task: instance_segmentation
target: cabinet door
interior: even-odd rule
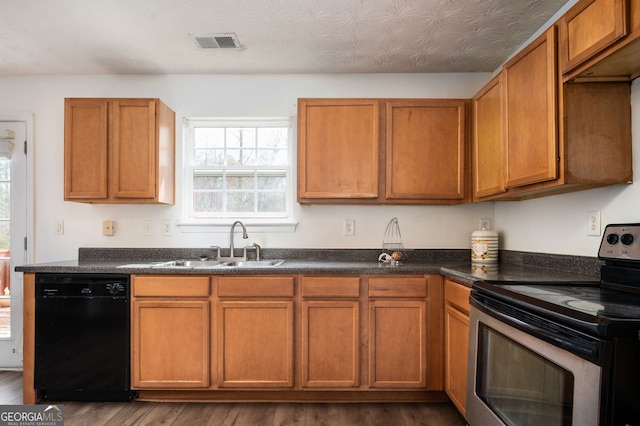
[[[392,200],[462,200],[464,196],[465,154],[466,149],[465,100],[421,100],[417,101],[387,101],[386,106],[386,198]]]
[[[208,300],[137,300],[133,302],[132,335],[132,365],[133,387],[140,389],[193,388],[207,388],[210,383],[210,316]]]
[[[377,199],[379,194],[379,166],[380,134],[379,101],[374,99],[300,99],[298,105],[298,200],[302,202],[307,199]]]
[[[113,101],[111,105],[112,109],[110,113],[112,131],[110,135],[112,150],[112,158],[111,156],[113,194],[114,198],[137,199],[154,199],[156,192],[156,165],[158,161],[156,145],[156,106],[155,101],[142,99],[123,99]]]
[[[354,387],[359,386],[360,355],[359,346],[360,341],[359,336],[359,301],[344,301],[333,300],[329,301],[302,301],[302,387]]]
[[[555,25],[504,65],[505,101],[504,112],[506,116],[505,127],[505,159],[506,187],[516,187],[556,179],[558,174],[557,90]]]
[[[473,142],[472,146],[473,158],[472,164],[473,176],[473,191],[474,199],[502,193],[505,191],[504,185],[503,134],[502,93],[501,74],[490,81],[472,100],[473,118]]]
[[[221,301],[218,306],[217,338],[218,342],[218,378],[220,387],[292,387],[294,382],[293,369],[293,301]]]
[[[424,388],[426,384],[426,341],[427,337],[426,326],[426,302],[418,300],[374,300],[369,302],[369,385],[373,388]]]
[[[104,199],[108,197],[107,163],[108,149],[108,103],[104,100],[86,99],[65,99],[65,145],[64,149],[65,173],[65,200]]]
[[[461,413],[465,415],[466,400],[469,324],[469,301],[470,288],[445,279],[445,316],[444,320],[445,332],[445,391]]]
[[[575,5],[559,20],[560,64],[563,73],[567,73],[621,38],[628,34],[628,0],[581,0]]]

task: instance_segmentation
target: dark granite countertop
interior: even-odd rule
[[[538,253],[502,252],[500,265],[477,265],[471,264],[468,250],[408,250],[409,259],[399,265],[391,265],[376,261],[381,250],[267,249],[263,249],[263,258],[268,259],[285,259],[284,263],[276,267],[246,268],[221,268],[193,269],[180,267],[172,268],[151,268],[149,264],[180,259],[196,259],[203,255],[215,258],[212,249],[164,249],[130,248],[124,249],[80,248],[78,260],[23,265],[16,267],[16,271],[28,273],[111,273],[134,274],[220,274],[228,275],[271,274],[439,274],[468,285],[477,280],[520,281],[599,281],[599,263],[597,259],[570,256],[544,255]]]

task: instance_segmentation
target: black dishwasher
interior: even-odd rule
[[[110,274],[37,274],[35,285],[35,367],[34,384],[42,399],[48,401],[131,401],[136,394],[130,388],[130,341],[129,276]]]

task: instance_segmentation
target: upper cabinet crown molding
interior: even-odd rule
[[[92,203],[148,203],[173,204],[175,199],[174,189],[175,173],[175,113],[158,99],[150,99],[66,98],[65,106],[65,200]]]
[[[467,115],[468,99],[298,99],[298,201],[305,204],[324,203],[376,204],[454,204],[468,201],[468,185],[466,185]]]

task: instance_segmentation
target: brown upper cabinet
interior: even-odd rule
[[[92,203],[152,203],[174,204],[175,156],[175,113],[158,99],[77,99],[65,99],[65,200]]]
[[[581,83],[562,83],[556,61],[555,26],[552,27],[505,64],[500,75],[487,84],[473,99],[474,119],[473,152],[474,200],[517,200],[628,182],[632,180],[630,85],[629,81],[612,81]],[[503,98],[502,108],[498,107],[495,97]],[[496,165],[502,152],[503,167]],[[499,123],[503,121],[501,133]]]
[[[624,0],[588,0],[579,2],[566,13],[558,22],[560,43],[560,64],[562,72],[566,74],[621,38],[628,34],[628,2]]]
[[[396,200],[426,202],[448,202],[453,204],[465,201],[465,164],[467,144],[465,119],[468,101],[455,99],[425,99],[423,100],[395,100],[386,102],[386,200],[392,202]]]
[[[472,100],[473,134],[472,145],[473,195],[474,201],[479,198],[504,193],[505,189],[503,167],[503,140],[503,109],[502,74],[499,74],[490,81]]]
[[[467,144],[466,110],[469,100],[427,99],[298,99],[298,202],[303,203],[399,204],[455,204],[468,200],[465,167]]]
[[[640,0],[580,0],[559,19],[560,63],[563,81],[631,80],[639,76],[640,66]]]
[[[380,132],[379,101],[375,99],[298,99],[298,198],[300,202],[326,199],[359,200],[369,199],[376,200],[379,196],[379,168]]]
[[[557,177],[558,144],[557,139],[557,114],[556,37],[555,26],[551,28],[526,47],[504,65],[503,71],[504,85],[505,138],[504,151],[505,188],[516,187],[554,179]]]

